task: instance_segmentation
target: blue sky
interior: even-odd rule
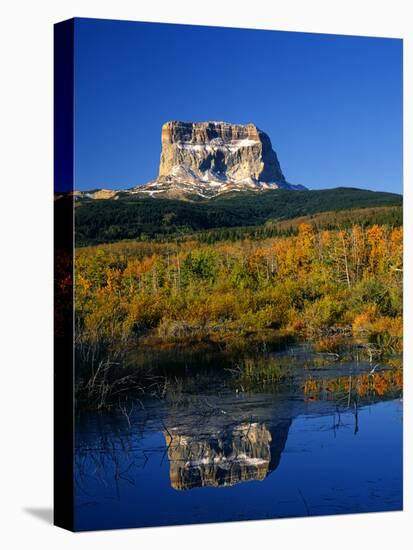
[[[75,188],[80,189],[105,188],[121,189],[144,183],[157,176],[161,149],[160,132],[162,124],[169,120],[197,121],[220,120],[235,123],[254,123],[269,135],[287,181],[314,189],[348,186],[402,193],[402,40],[373,38],[146,23],[77,19],[75,27]]]

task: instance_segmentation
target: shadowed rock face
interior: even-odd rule
[[[148,193],[152,196],[167,196],[177,198],[193,195],[209,198],[230,191],[278,189],[276,188],[299,189],[303,186],[294,186],[286,182],[276,154],[267,135],[252,124],[243,125],[220,122],[205,122],[197,123],[173,121],[164,124],[162,128],[162,149],[159,174],[157,179],[143,186],[135,188],[136,192]]]
[[[227,430],[199,438],[195,436],[172,433],[165,435],[170,465],[170,481],[173,488],[179,490],[191,489],[197,487],[207,487],[230,486],[240,482],[251,480],[262,480],[277,467],[287,439],[290,421],[282,421],[270,429],[261,423],[249,423],[241,424]]]

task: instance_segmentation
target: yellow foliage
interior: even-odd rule
[[[403,234],[402,229],[376,225],[367,230],[356,224],[350,230],[317,232],[308,222],[299,226],[298,235],[257,240],[250,239],[206,245],[190,240],[177,243],[132,242],[77,249],[75,260],[76,287],[75,292],[77,325],[80,338],[92,340],[101,339],[127,338],[133,335],[142,335],[159,328],[161,333],[185,332],[188,326],[202,326],[204,330],[237,330],[288,329],[295,333],[318,334],[336,326],[352,325],[353,332],[384,333],[399,339],[402,333],[401,312],[401,286]],[[387,290],[386,302],[380,302],[382,289]],[[319,343],[327,349],[331,343]]]
[[[378,333],[387,333],[391,336],[395,338],[401,338],[403,335],[403,322],[401,317],[397,317],[393,318],[391,317],[383,316],[374,321],[371,325],[371,331]]]
[[[363,312],[355,316],[353,321],[352,326],[353,333],[357,334],[362,332],[371,330],[372,324],[377,317],[377,307],[374,303],[373,305],[369,305],[365,308]]]

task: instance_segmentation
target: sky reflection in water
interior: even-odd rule
[[[165,525],[268,518],[398,510],[402,509],[402,401],[394,396],[394,376],[392,400],[386,393],[384,383],[378,376],[373,383],[367,378],[360,378],[361,397],[367,383],[374,391],[374,402],[369,404],[362,398],[358,405],[328,398],[328,388],[348,389],[348,377],[342,377],[339,382],[320,379],[304,385],[304,393],[282,392],[271,394],[237,394],[227,391],[220,395],[190,395],[183,401],[146,401],[143,409],[138,402],[126,409],[127,414],[82,412],[78,421],[76,444],[76,528],[80,530]]]

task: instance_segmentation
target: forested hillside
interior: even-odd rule
[[[261,193],[252,193],[246,192],[221,196],[213,199],[193,202],[169,199],[135,198],[129,196],[115,200],[81,200],[76,203],[76,243],[81,246],[129,239],[146,240],[168,236],[187,235],[197,231],[203,231],[218,228],[237,228],[263,225],[270,220],[274,223],[322,212],[330,212],[354,209],[390,206],[402,206],[402,196],[393,193],[375,192],[351,188],[339,188],[317,191],[296,191],[278,190]],[[393,211],[381,212],[381,217],[373,222],[400,225],[401,211]]]

